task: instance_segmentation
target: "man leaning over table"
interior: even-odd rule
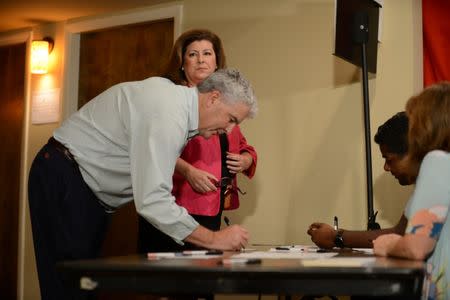
[[[176,161],[188,139],[196,135],[208,138],[215,134],[228,131],[248,117],[253,117],[257,111],[257,103],[250,83],[236,70],[223,69],[214,73],[196,87],[190,88],[173,84],[170,80],[154,77],[141,81],[121,83],[110,88],[93,99],[63,123],[36,156],[29,173],[29,201],[38,273],[42,299],[70,299],[69,291],[65,290],[56,270],[56,262],[64,260],[94,258],[98,256],[107,227],[110,213],[123,204],[134,200],[138,213],[159,229],[181,244],[186,241],[206,248],[224,250],[239,249],[247,244],[249,233],[241,226],[235,225],[213,232],[201,226],[181,207],[177,205],[172,194],[172,177]]]

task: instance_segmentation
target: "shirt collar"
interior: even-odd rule
[[[189,113],[188,118],[188,134],[187,139],[190,139],[199,134],[198,128],[199,126],[199,100],[198,91],[196,87],[189,88],[192,92],[191,104]]]

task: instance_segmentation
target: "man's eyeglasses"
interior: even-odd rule
[[[233,183],[233,178],[229,177],[222,177],[219,181],[215,182],[215,186],[218,187],[225,189],[225,190],[224,194],[226,195],[231,193],[235,193],[239,192],[241,195],[245,195],[247,193],[243,191]]]

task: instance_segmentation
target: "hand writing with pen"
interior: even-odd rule
[[[224,221],[227,227],[230,227],[231,225],[231,223],[228,217],[226,216],[224,216]],[[248,241],[247,239],[247,242],[245,244],[241,244],[241,245],[240,249],[237,250],[245,250],[246,245]]]
[[[231,244],[233,249],[224,249],[220,247],[214,249],[230,250],[234,250],[239,251],[247,246],[249,238],[249,232],[245,229],[239,225],[230,225],[223,229],[214,233],[218,242],[225,244]]]
[[[212,231],[200,225],[183,241],[193,243],[207,249],[226,250],[233,250],[238,251],[247,246],[250,236],[249,232],[243,227],[239,225],[231,225],[224,228],[218,231]],[[205,239],[201,238],[200,240],[198,237],[208,237]]]
[[[312,223],[309,227],[307,231],[307,234],[311,236],[311,239],[318,247],[326,249],[330,249],[334,247],[335,247],[335,240],[337,232],[331,225],[324,223]]]

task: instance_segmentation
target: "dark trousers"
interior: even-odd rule
[[[35,252],[41,295],[41,299],[86,299],[90,295],[75,291],[70,291],[64,288],[61,276],[56,269],[56,263],[65,260],[86,259],[98,257],[110,218],[83,179],[76,162],[52,144],[46,144],[34,159],[29,176],[29,203]]]

